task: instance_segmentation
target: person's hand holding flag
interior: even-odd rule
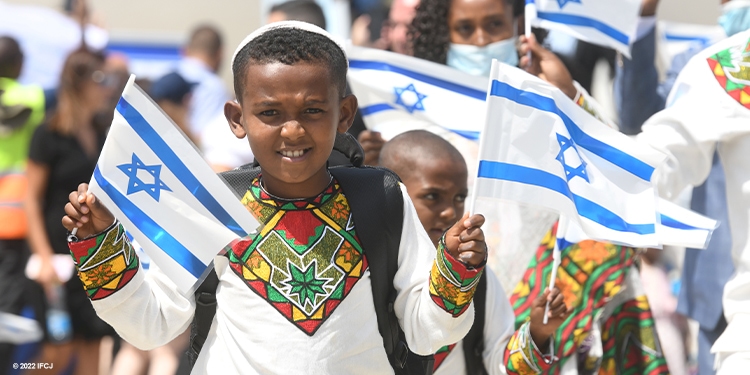
[[[79,185],[78,190],[70,193],[69,200],[65,207],[65,215],[62,219],[63,226],[70,232],[76,231],[76,236],[83,239],[102,232],[112,225],[115,219],[113,214],[99,202],[94,194],[88,192],[88,183],[83,183]]]

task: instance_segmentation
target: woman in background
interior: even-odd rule
[[[28,241],[33,254],[40,260],[37,281],[44,289],[48,306],[47,327],[40,362],[53,364],[53,369],[40,369],[45,374],[57,373],[69,367],[71,359],[75,361],[74,374],[94,374],[98,372],[100,342],[102,337],[114,333],[113,329],[96,315],[77,276],[62,281],[53,264],[54,254],[69,254],[66,231],[62,226],[59,219],[64,213],[64,208],[70,191],[76,190],[79,183],[90,179],[103,146],[105,138],[105,129],[95,125],[95,116],[106,104],[109,93],[103,84],[105,76],[103,72],[104,59],[102,55],[81,48],[69,55],[64,64],[57,94],[58,105],[48,122],[38,127],[31,141],[27,171],[29,190],[25,206],[28,219]]]

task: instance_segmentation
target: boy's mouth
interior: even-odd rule
[[[281,150],[277,152],[284,157],[292,159],[296,159],[301,157],[311,150],[311,148],[305,148],[307,149],[295,150]]]

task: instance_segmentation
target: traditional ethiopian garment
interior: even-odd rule
[[[357,234],[345,193],[335,179],[320,195],[308,199],[286,200],[273,197],[264,191],[256,178],[242,199],[243,204],[264,224],[258,234],[236,240],[226,248],[226,255],[216,257],[214,261],[219,283],[217,290],[217,311],[205,344],[192,373],[249,374],[392,374],[378,329],[367,260]],[[141,271],[138,260],[120,225],[116,224],[106,231],[92,238],[71,244],[71,251],[79,268],[79,274],[98,314],[113,326],[123,338],[141,349],[150,349],[165,344],[188,328],[195,312],[194,295],[181,295],[154,263],[147,274]],[[469,331],[474,313],[471,301],[481,269],[468,269],[450,256],[442,245],[436,250],[423,229],[405,189],[401,185],[404,202],[403,228],[394,285],[398,293],[394,308],[411,351],[425,355],[433,353],[443,346],[460,340]]]

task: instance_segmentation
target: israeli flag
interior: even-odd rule
[[[164,273],[185,293],[192,291],[216,255],[232,241],[254,231],[258,226],[257,221],[243,206],[232,190],[214,173],[195,148],[171,120],[134,83],[135,76],[131,76],[117,105],[109,133],[88,189],[116,216]]]
[[[661,245],[667,245],[701,249],[707,248],[713,232],[718,226],[718,222],[702,215],[661,198],[657,198],[657,205],[660,221],[657,225],[657,234]],[[561,251],[571,245],[586,240],[590,239],[580,227],[561,216],[558,226],[557,237],[557,249]]]
[[[656,229],[662,244],[676,246],[699,249],[706,249],[708,245],[714,230],[718,227],[719,223],[717,221],[704,216],[659,197],[657,204],[661,224]]]
[[[394,129],[421,128],[437,125],[472,140],[478,140],[483,122],[487,82],[487,78],[469,75],[449,67],[413,57],[380,50],[349,46],[347,52],[349,63],[348,82],[359,103],[359,109],[368,128],[388,133]]]
[[[650,181],[654,170],[665,158],[662,154],[633,140],[601,123],[574,103],[560,91],[551,85],[518,69],[494,61],[490,78],[485,126],[480,140],[479,165],[474,196],[511,200],[540,205],[556,210],[578,224],[590,238],[637,247],[660,247],[656,226],[659,222],[654,189]]]
[[[537,27],[561,31],[584,41],[616,49],[629,58],[630,54],[630,46],[634,41],[637,28],[641,5],[641,0],[526,0],[526,21]]]

